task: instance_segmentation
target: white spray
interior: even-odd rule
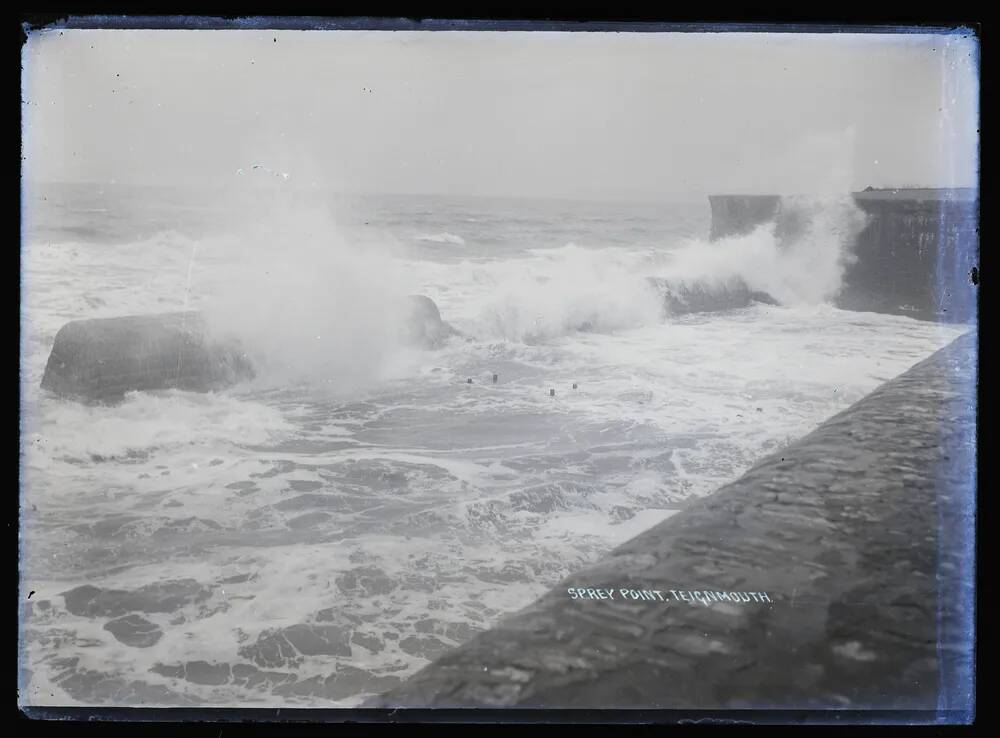
[[[392,371],[401,347],[401,331],[409,313],[405,295],[412,291],[397,262],[387,250],[370,246],[358,247],[342,235],[328,210],[301,202],[284,185],[285,176],[276,181],[272,205],[255,212],[246,212],[237,237],[216,246],[229,249],[231,268],[205,301],[207,322],[216,333],[241,339],[264,381],[280,384],[302,382],[325,387],[337,393],[350,392],[375,383]]]
[[[835,298],[841,287],[845,269],[854,259],[852,248],[858,235],[866,223],[866,216],[849,195],[833,198],[790,197],[782,199],[779,220],[763,224],[747,235],[721,238],[715,241],[689,241],[673,252],[657,276],[689,283],[696,282],[712,285],[720,285],[736,279],[743,281],[750,289],[766,293],[782,304],[790,306],[821,304]],[[782,233],[782,224],[795,223],[797,227],[786,233]]]

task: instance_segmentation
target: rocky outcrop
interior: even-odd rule
[[[739,479],[623,545],[595,565],[564,580],[538,601],[434,662],[368,705],[382,707],[723,708],[871,708],[925,710],[932,717],[948,709],[969,717],[973,687],[974,541],[970,535],[974,512],[976,336],[970,332],[788,447],[765,459]]]

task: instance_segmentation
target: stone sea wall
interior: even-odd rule
[[[852,195],[856,205],[867,214],[867,224],[848,250],[855,258],[846,268],[842,290],[835,303],[844,309],[909,315],[919,319],[958,323],[973,322],[977,315],[978,280],[971,276],[979,257],[979,191],[966,189],[894,189],[858,192]],[[719,195],[709,197],[712,217],[710,238],[744,235],[763,223],[775,221],[777,235],[796,229],[797,211],[779,196],[743,195]]]

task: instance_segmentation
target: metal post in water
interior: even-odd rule
[[[467,384],[472,384],[473,382],[472,378],[468,378],[467,380]]]
[[[494,373],[492,376],[492,380],[493,384],[496,384],[498,380],[498,374]]]
[[[578,387],[577,383],[573,383],[572,387],[573,389],[577,389]]]
[[[550,396],[554,397],[555,395],[555,391],[554,389],[550,389]]]

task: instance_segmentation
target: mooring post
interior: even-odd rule
[[[468,378],[467,380],[467,384],[472,384],[473,382],[472,378]]]
[[[573,389],[577,389],[578,387],[577,383],[573,383],[572,386]]]
[[[555,396],[555,391],[554,389],[550,389],[550,396]]]
[[[496,384],[498,381],[498,374],[494,373],[492,376],[492,380],[493,384]]]

